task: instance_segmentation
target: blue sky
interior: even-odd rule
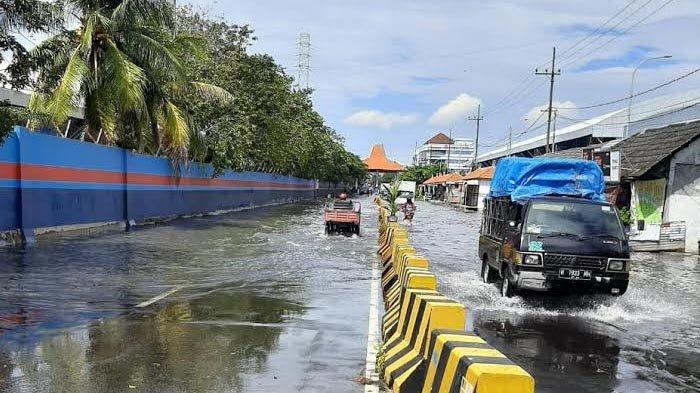
[[[611,0],[607,1],[573,0],[506,0],[379,1],[245,0],[212,2],[196,0],[191,3],[214,15],[239,24],[250,24],[259,38],[250,50],[270,54],[292,74],[296,75],[296,42],[301,31],[311,34],[311,82],[314,104],[329,124],[344,136],[349,149],[362,157],[367,155],[372,144],[382,142],[391,157],[408,164],[415,143],[421,143],[437,132],[450,132],[456,137],[474,138],[474,124],[465,120],[481,105],[486,118],[482,124],[482,152],[498,145],[511,125],[515,131],[524,129],[547,101],[548,88],[545,77],[532,76],[536,67],[546,67],[555,45],[562,61],[555,66],[563,70],[555,86],[555,104],[567,108],[569,118],[587,118],[619,108],[614,106],[584,111],[576,107],[623,97],[627,94],[632,70],[644,58],[670,54],[672,59],[647,62],[638,75],[636,89],[641,91],[698,67],[700,55],[692,37],[700,37],[700,8],[694,0],[675,0],[659,10],[667,0]],[[692,77],[656,92],[660,94],[700,87],[700,77]],[[516,86],[528,87],[517,99],[498,104]]]

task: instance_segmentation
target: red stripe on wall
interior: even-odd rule
[[[20,165],[15,163],[0,163],[0,179],[9,180],[19,180],[20,176],[19,177],[20,169]]]
[[[291,187],[307,189],[307,186],[294,184],[257,181],[183,177],[177,178],[171,176],[131,173],[124,174],[120,172],[114,172],[98,170],[67,168],[26,164],[22,165],[11,163],[0,163],[0,179],[44,181],[107,184],[121,184],[153,186],[199,186],[222,187],[258,188],[287,189]]]
[[[21,167],[21,180],[68,182],[77,182],[107,184],[124,184],[125,177],[122,173],[106,171],[68,168],[23,164]]]

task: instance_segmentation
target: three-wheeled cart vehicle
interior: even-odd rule
[[[337,197],[325,205],[324,213],[325,233],[350,233],[360,235],[361,204],[358,202],[354,202],[345,194],[341,194]]]

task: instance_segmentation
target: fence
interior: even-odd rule
[[[315,181],[264,173],[227,171],[217,178],[212,178],[213,170],[211,165],[191,162],[180,168],[176,177],[168,159],[138,154],[122,149],[51,136],[16,127],[0,147],[0,232],[20,230],[26,240],[32,240],[35,229],[74,225],[124,221],[130,223],[141,220],[203,213],[241,208],[313,197],[316,187]]]

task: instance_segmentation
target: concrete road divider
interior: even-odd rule
[[[500,352],[486,343],[483,339],[471,332],[465,332],[461,330],[434,330],[432,334],[429,346],[429,360],[422,391],[424,393],[456,393],[465,392],[488,393],[525,393],[534,392],[534,379],[520,367],[516,365]]]
[[[391,288],[387,292],[385,298],[385,309],[389,309],[400,300],[400,294],[407,288],[435,289],[437,282],[436,276],[423,267],[407,267],[402,270],[401,274],[398,275],[396,280]]]
[[[401,301],[396,304],[386,312],[382,320],[382,338],[384,342],[388,342],[390,338],[396,335],[399,326],[403,329],[407,322],[412,305],[415,299],[412,295],[432,295],[436,296],[440,294],[436,290],[428,289],[416,289],[418,288],[404,291],[401,296]]]
[[[384,264],[382,271],[382,283],[385,284],[393,277],[398,275],[402,266],[408,265],[411,266],[428,268],[428,260],[412,253],[402,252],[401,257],[396,266],[392,261],[392,263],[388,262]],[[410,261],[409,259],[414,259]]]
[[[389,222],[387,209],[377,200],[379,210],[379,230],[378,251],[382,265],[381,285],[385,311],[381,324],[381,335],[384,342],[378,354],[378,364],[381,378],[393,392],[456,393],[534,393],[534,378],[473,332],[465,332],[466,311],[464,306],[440,294],[437,290],[437,277],[429,271],[429,260],[416,254],[416,250],[411,246],[407,229],[395,222]]]
[[[386,332],[393,331],[393,327],[398,323],[399,316],[402,305],[407,295],[407,290],[416,290],[431,291],[435,292],[437,283],[436,277],[423,268],[416,268],[416,270],[406,271],[406,280],[402,283],[397,282],[388,296],[385,305],[386,312],[383,321],[382,332]]]
[[[416,294],[409,310],[409,317],[403,319],[404,325],[399,325],[402,334],[396,334],[386,342],[385,357],[384,380],[390,388],[394,383],[398,378],[403,383],[415,376],[418,368],[426,359],[424,355],[427,339],[434,329],[464,329],[466,316],[464,306],[442,295]]]
[[[381,259],[383,264],[385,264],[390,261],[393,254],[396,248],[400,246],[409,246],[408,239],[407,235],[402,234],[395,231],[394,235],[392,236],[388,245],[380,254]]]
[[[397,278],[398,280],[399,268],[405,256],[406,257],[415,255],[415,249],[408,244],[402,244],[405,242],[398,240],[396,240],[393,247],[390,259],[385,262],[383,269],[383,277],[382,286],[384,294],[392,287]]]

